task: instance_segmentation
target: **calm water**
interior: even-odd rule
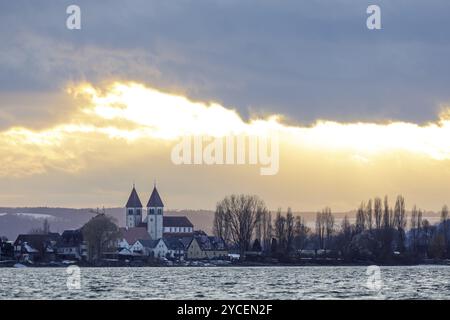
[[[67,274],[65,268],[54,268],[0,269],[0,299],[217,299],[369,299],[450,299],[450,266],[415,266],[413,267],[381,267],[382,286],[380,291],[371,290],[366,287],[367,280],[366,267],[255,267],[250,268],[230,267],[192,268],[186,267],[152,268],[81,268],[81,290],[67,290]]]

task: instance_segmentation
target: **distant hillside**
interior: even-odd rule
[[[50,208],[44,207],[43,206],[39,208],[0,208],[0,236],[5,236],[11,240],[16,239],[17,235],[21,233],[26,233],[35,228],[41,227],[44,219],[48,219],[52,231],[60,233],[67,229],[75,229],[80,227],[95,215],[95,211],[91,209]],[[196,230],[201,229],[208,233],[212,233],[212,228],[214,216],[214,212],[209,210],[167,210],[165,214],[171,216],[187,216],[194,225]],[[119,226],[125,226],[125,210],[122,208],[109,208],[105,210],[107,214],[115,217]],[[336,226],[340,226],[341,222],[346,214],[353,223],[355,219],[355,211],[351,212],[342,212],[334,213]],[[315,212],[303,212],[294,214],[303,216],[309,228],[314,228],[315,222]],[[439,214],[431,212],[427,212],[423,217],[429,219],[430,223],[435,223],[439,221]],[[275,218],[274,212],[271,220]]]
[[[44,220],[46,219],[50,222],[51,231],[62,233],[65,229],[75,229],[80,227],[96,214],[94,209],[78,209],[38,207],[40,208],[0,208],[0,236],[5,236],[11,240],[16,239],[17,235],[23,233],[27,233],[32,229],[37,228],[42,226]],[[197,211],[185,210],[180,210],[176,211],[170,210],[164,213],[170,216],[187,216],[194,225],[196,229],[202,229],[210,234],[214,215],[212,211],[201,210]],[[125,212],[123,208],[108,208],[105,213],[115,217],[119,226],[125,226]]]
[[[31,229],[41,227],[44,220],[47,219],[49,222],[51,227],[51,231],[57,232],[61,232],[66,229],[74,229],[80,227],[92,217],[94,216],[90,209],[78,209],[56,208],[0,208],[0,235],[6,237],[11,240],[15,240],[18,234],[29,232]]]

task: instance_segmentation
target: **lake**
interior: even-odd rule
[[[307,266],[303,267],[172,267],[150,268],[82,268],[69,275],[65,268],[28,268],[16,269],[0,268],[0,299],[450,299],[450,266],[409,266],[381,267],[380,272],[377,276],[375,285],[371,285],[373,273],[367,274],[367,267],[360,266],[342,267],[316,267]]]

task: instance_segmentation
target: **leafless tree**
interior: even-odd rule
[[[283,216],[281,212],[281,208],[279,208],[277,212],[277,213],[275,221],[275,236],[277,240],[278,244],[278,249],[281,251],[285,251],[286,247],[287,240],[286,235],[287,226],[286,221],[286,217]]]
[[[417,251],[417,247],[418,227],[418,216],[419,214],[416,205],[414,205],[411,211],[411,215],[410,226],[412,238],[412,246],[413,252],[416,252]]]
[[[268,212],[268,211],[264,203],[259,197],[252,195],[231,195],[226,197],[216,205],[216,210],[224,212],[229,222],[231,239],[237,244],[240,250],[240,258],[245,259],[245,252],[249,250],[251,241],[254,234],[255,227],[262,215]]]
[[[266,251],[270,250],[271,243],[272,239],[272,231],[273,227],[272,226],[272,222],[271,213],[269,212],[264,212],[261,214],[261,218],[262,236],[262,242],[263,250]]]
[[[316,217],[315,228],[315,232],[318,238],[319,244],[319,249],[323,249],[324,248],[325,228],[325,224],[323,218],[323,216],[321,212],[317,212]]]
[[[372,230],[373,220],[373,214],[372,201],[370,198],[366,206],[365,215],[365,220],[367,227],[368,230]]]
[[[305,248],[309,234],[310,234],[310,228],[307,227],[305,223],[303,218],[300,216],[296,216],[295,221],[295,225],[294,232],[295,236],[294,240],[296,249],[301,251]]]
[[[364,211],[364,207],[365,207],[364,203],[361,203],[360,207],[357,209],[356,218],[356,229],[358,233],[359,233],[365,230],[366,222],[366,216]]]
[[[403,231],[406,227],[406,222],[407,224],[406,217],[405,201],[403,197],[404,196],[399,195],[396,200],[394,211],[394,225],[398,230],[402,229]]]
[[[384,198],[383,217],[383,222],[382,222],[384,230],[385,229],[389,229],[391,226],[390,208],[389,205],[388,198],[386,195]]]
[[[405,232],[407,221],[405,205],[405,201],[403,197],[404,196],[399,195],[396,200],[394,211],[394,222],[393,220],[394,226],[398,232],[398,236],[399,241],[398,246],[399,250],[404,250]]]
[[[293,214],[291,208],[288,208],[288,210],[286,216],[286,253],[290,253],[293,248],[294,234],[295,223]]]
[[[115,220],[113,217],[103,214],[99,214],[93,218],[82,227],[82,232],[84,241],[86,241],[88,249],[88,260],[96,260],[100,259],[103,253],[108,250],[114,250],[116,243],[120,236],[120,232]]]
[[[333,233],[334,227],[334,223],[335,221],[330,208],[326,206],[322,211],[317,213],[316,218],[316,233],[318,237],[319,241],[319,247],[323,250],[325,247],[325,242],[329,243],[331,237]]]
[[[324,209],[322,213],[324,215],[325,225],[326,234],[327,248],[332,236],[334,232],[334,228],[335,220],[330,208],[328,207]]]
[[[374,210],[375,228],[378,230],[380,230],[382,225],[382,201],[380,198],[376,197],[374,200]]]
[[[441,220],[442,226],[443,240],[445,244],[445,254],[447,255],[450,248],[449,243],[448,235],[449,229],[449,220],[448,215],[449,217],[449,211],[447,205],[444,205],[441,210]]]
[[[213,232],[215,236],[220,237],[227,243],[229,243],[231,235],[230,220],[227,216],[227,212],[225,212],[223,207],[218,205],[217,204],[214,217],[213,226]]]

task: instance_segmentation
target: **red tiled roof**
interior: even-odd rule
[[[121,228],[120,230],[122,234],[122,236],[130,245],[135,243],[136,241],[140,239],[145,240],[150,240],[150,237],[148,233],[146,228],[140,227],[135,227],[133,228],[127,228],[129,229]]]

